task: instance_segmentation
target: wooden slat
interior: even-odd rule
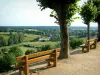
[[[60,48],[56,48],[57,52],[60,52]]]
[[[97,39],[95,37],[94,39],[86,40],[91,42],[92,41],[96,41]]]
[[[42,61],[40,60],[45,60],[50,58],[50,55],[46,55],[44,56],[43,56],[36,58],[28,60],[28,63],[32,63]]]
[[[57,52],[57,57],[59,57],[60,56],[60,52]]]
[[[20,57],[16,57],[16,61],[19,61],[25,59],[25,56],[18,56]]]
[[[92,41],[91,40],[90,45],[94,44],[94,41]]]
[[[39,53],[29,54],[29,55],[27,55],[28,56],[28,60],[29,58],[38,57],[38,58],[35,58],[33,59],[33,63],[35,59],[37,61],[37,59],[38,59],[38,61],[44,60],[43,59],[46,59],[51,56],[50,55],[46,55],[46,54],[49,54],[54,52],[54,50],[48,50],[48,51],[38,52]],[[25,56],[19,56],[19,57],[16,57],[16,61],[25,60]],[[16,64],[16,67],[20,67],[20,66],[23,66],[25,64],[25,62],[20,62],[18,64]],[[55,49],[57,50],[57,57],[59,57],[60,54],[60,48]],[[46,56],[42,56],[42,55],[46,55]],[[42,56],[42,57],[38,57],[38,56]],[[41,59],[39,60],[39,58],[41,58]],[[42,58],[42,57],[44,57]],[[32,61],[32,59],[31,60]],[[31,62],[29,61],[29,62]]]
[[[45,55],[50,54],[55,51],[53,50],[47,50],[49,51],[37,52],[39,53],[30,54],[28,55],[28,59],[41,56]]]
[[[40,56],[52,53],[54,50],[47,50],[49,51],[37,52],[39,53],[30,54],[29,53],[28,58],[31,58]],[[20,57],[16,57],[16,61],[19,61],[24,59],[26,57],[24,56],[18,56]],[[60,51],[60,48],[57,48],[57,51]]]
[[[60,53],[61,52],[57,52],[57,57],[59,57]],[[54,57],[54,54],[52,54],[51,57]]]
[[[15,65],[16,67],[20,67],[26,64],[24,63],[26,62],[20,62]]]

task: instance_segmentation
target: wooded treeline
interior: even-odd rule
[[[4,38],[5,37],[0,35],[0,47],[4,46],[8,46],[16,44],[23,42],[24,38],[24,34],[21,32],[13,32],[15,33],[11,32],[10,31],[9,38],[8,39],[4,39]]]

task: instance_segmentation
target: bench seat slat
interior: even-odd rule
[[[50,54],[54,52],[56,50],[49,50],[45,51],[32,54],[30,54],[28,55],[28,59],[37,57]],[[58,49],[57,47],[57,51],[60,51],[59,47]]]
[[[91,39],[86,41],[84,44],[80,45],[80,47],[82,47],[82,52],[84,52],[84,49],[87,48],[87,51],[89,51],[93,47],[96,48],[96,44],[97,44],[97,38]],[[89,45],[88,44],[89,44]],[[88,46],[89,46],[89,47]]]
[[[40,58],[39,56],[37,59],[35,57],[33,61],[34,63],[34,60],[37,60],[38,59],[38,61],[35,61],[35,62],[38,62],[42,60],[47,59],[50,57],[50,55],[46,55],[46,57],[43,56]],[[20,62],[16,64],[16,67],[20,67],[22,66],[25,65],[25,62]],[[57,52],[57,57],[59,57],[60,54],[60,52]],[[32,59],[30,59],[31,61],[28,60],[30,64],[32,62]],[[41,59],[43,57],[43,59]],[[39,58],[39,59],[38,58]]]
[[[29,53],[28,58],[32,58],[44,55],[52,53],[54,50],[47,50],[49,51],[37,52],[39,53],[30,54]],[[25,58],[25,56],[18,56],[20,57],[16,57],[16,61],[24,60]],[[60,52],[60,48],[57,48],[57,51]]]
[[[16,61],[24,60],[25,58],[25,56],[18,56],[20,57],[16,57]]]
[[[37,52],[39,53],[30,54],[28,55],[28,59],[37,57],[45,55],[50,54],[54,52],[54,50],[47,50],[49,51]]]
[[[36,58],[28,60],[29,65],[31,63],[33,63],[38,62],[42,60],[45,60],[50,58],[50,55],[47,55],[43,56]]]

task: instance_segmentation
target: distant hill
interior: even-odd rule
[[[36,29],[41,29],[39,28],[45,29],[49,29],[47,28],[52,29],[59,29],[59,26],[0,26],[0,28],[20,28],[21,29],[26,28],[27,29],[28,28],[33,29],[31,28]],[[78,29],[76,28],[81,29],[86,29],[88,27],[84,26],[70,26],[69,29]],[[89,28],[93,29],[97,29],[97,27],[92,26]]]

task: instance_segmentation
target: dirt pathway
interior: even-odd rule
[[[57,66],[57,67],[44,70],[38,72],[40,73],[36,74],[34,73],[31,75],[100,75],[100,45],[99,44],[97,48],[98,49],[92,50],[88,53],[81,53],[80,51],[80,54],[77,54],[77,51],[76,54],[72,55],[67,59],[61,60],[59,60],[59,62]]]

